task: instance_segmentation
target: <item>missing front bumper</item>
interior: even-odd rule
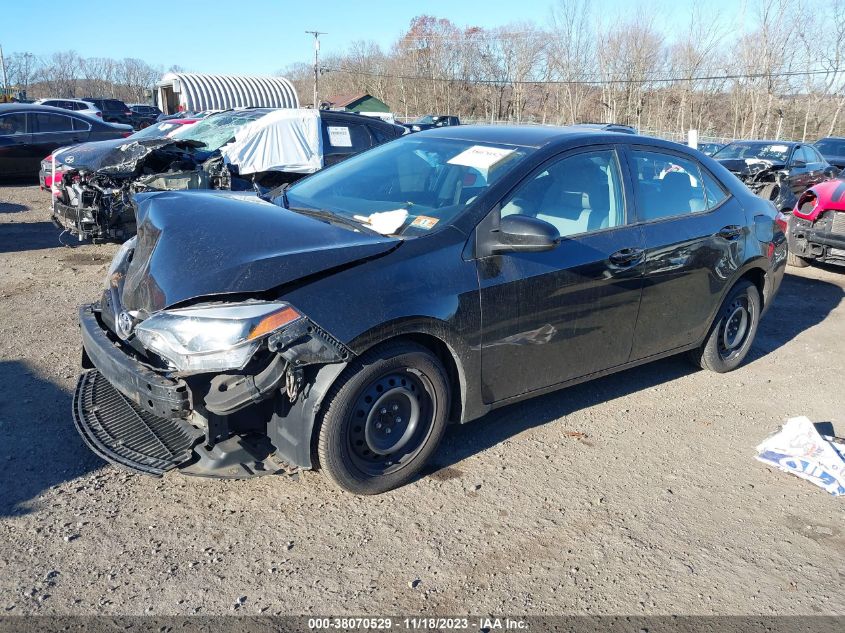
[[[85,442],[93,451],[107,461],[123,468],[144,474],[158,476],[190,460],[193,447],[202,437],[202,432],[181,419],[159,417],[141,408],[120,392],[97,370],[90,370],[80,376],[74,395],[73,412],[75,426]]]

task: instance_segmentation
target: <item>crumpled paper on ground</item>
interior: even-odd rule
[[[807,417],[802,416],[789,419],[781,430],[771,435],[756,447],[758,454],[755,459],[807,480],[824,489],[834,496],[845,496],[845,444],[835,443],[833,436],[823,436]]]

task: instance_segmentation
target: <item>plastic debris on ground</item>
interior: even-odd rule
[[[789,419],[781,430],[771,435],[756,447],[758,454],[756,458],[760,461],[807,480],[824,489],[834,496],[845,496],[845,439],[834,436],[832,432],[828,435],[819,431],[819,427],[804,416]]]

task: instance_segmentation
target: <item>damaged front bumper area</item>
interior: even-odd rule
[[[320,401],[332,380],[341,372],[352,353],[305,317],[267,338],[263,366],[248,365],[244,370],[183,376],[151,365],[133,346],[118,338],[107,323],[110,316],[95,304],[81,307],[79,316],[83,345],[83,368],[74,396],[73,411],[75,426],[87,445],[106,461],[134,472],[157,476],[175,468],[189,475],[228,478],[247,478],[266,474],[289,473],[310,466],[311,433]]]
[[[806,259],[813,259],[819,261],[845,265],[845,211],[825,211],[814,221],[790,215],[787,234],[789,251],[794,254]]]

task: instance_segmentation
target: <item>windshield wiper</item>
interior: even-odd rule
[[[333,224],[337,224],[358,230],[370,235],[375,235],[384,237],[384,235],[355,220],[346,217],[327,210],[287,206],[287,197],[285,192],[283,192],[285,207],[289,210]]]

